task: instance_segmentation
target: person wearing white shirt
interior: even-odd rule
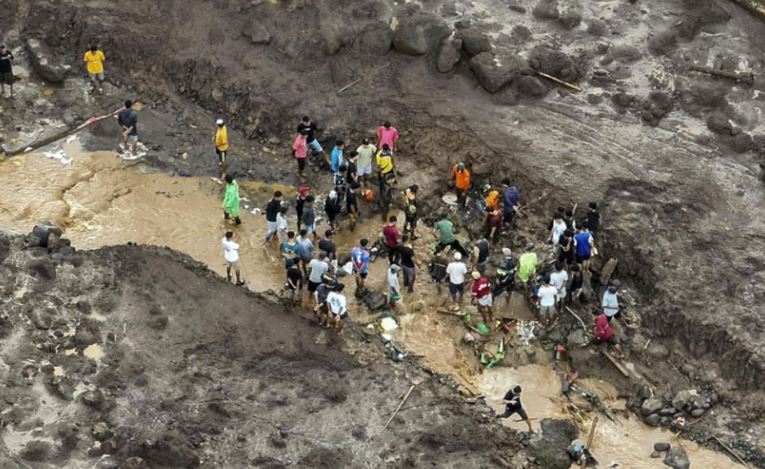
[[[462,261],[462,253],[456,252],[453,257],[454,261],[448,264],[446,272],[449,278],[449,289],[454,305],[457,306],[462,300],[464,290],[465,276],[468,271],[466,266]]]
[[[232,268],[235,272],[236,278],[236,285],[242,285],[245,283],[241,279],[239,264],[239,249],[240,247],[238,243],[234,242],[234,235],[232,231],[227,231],[224,238],[222,239],[222,243],[224,250],[224,255],[227,265],[226,269],[227,279],[230,283],[232,279],[231,272]]]
[[[287,240],[288,222],[286,217],[287,207],[282,207],[276,218],[276,230],[280,245],[286,242]]]
[[[329,293],[326,301],[328,306],[329,320],[335,324],[335,328],[338,334],[342,334],[344,325],[344,321],[348,318],[347,302],[346,297],[341,293],[344,288],[344,284],[337,284],[334,290]]]
[[[554,215],[550,238],[553,244],[556,248],[559,244],[560,238],[563,234],[567,228],[567,226],[562,216],[559,212]]]
[[[567,294],[567,287],[569,278],[568,273],[564,270],[562,265],[560,262],[556,262],[554,267],[555,271],[550,274],[550,279],[551,285],[555,287],[557,291],[557,299],[558,311],[562,310]]]
[[[603,297],[602,302],[602,306],[603,312],[606,316],[609,322],[614,318],[618,319],[621,315],[619,311],[619,307],[617,291],[617,287],[611,284],[608,288]]]
[[[543,286],[538,289],[537,296],[539,299],[541,322],[542,321],[546,328],[550,327],[553,323],[555,312],[556,299],[558,292],[557,288],[551,285],[549,277],[545,277]]]

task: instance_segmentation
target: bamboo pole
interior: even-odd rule
[[[386,429],[399,412],[404,404],[408,399],[412,392],[415,386],[411,385],[409,389],[400,403],[394,412],[386,423],[384,427],[384,429]]]

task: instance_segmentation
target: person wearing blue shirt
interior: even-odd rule
[[[341,140],[337,140],[333,149],[331,153],[330,166],[332,172],[337,173],[341,165],[343,165],[343,156],[344,142]]]
[[[503,221],[507,224],[512,224],[516,213],[520,205],[520,196],[516,186],[511,186],[509,178],[505,178],[502,182],[503,192]]]
[[[581,265],[583,271],[589,271],[590,261],[594,248],[594,244],[592,235],[587,230],[585,226],[581,226],[577,228],[577,233],[574,237],[574,241],[576,256],[576,262]]]
[[[358,292],[363,292],[365,288],[364,285],[365,279],[368,274],[368,265],[370,261],[370,253],[367,248],[368,243],[368,239],[361,239],[359,245],[352,250],[352,258],[353,272],[355,277],[357,289]]]

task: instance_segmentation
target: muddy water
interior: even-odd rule
[[[151,171],[137,162],[124,162],[111,152],[83,153],[75,141],[47,153],[57,158],[47,158],[42,154],[23,155],[0,163],[0,227],[26,233],[39,220],[49,220],[65,227],[67,236],[80,249],[132,242],[144,244],[165,245],[189,254],[221,275],[226,274],[220,239],[226,230],[233,229],[241,246],[241,270],[251,289],[260,290],[280,287],[283,281],[283,268],[275,245],[266,246],[263,241],[265,226],[263,216],[249,212],[264,205],[273,190],[278,189],[290,195],[291,188],[242,183],[242,195],[251,199],[242,203],[243,226],[235,227],[224,222],[220,206],[223,187],[209,178],[175,178]],[[433,370],[453,376],[462,385],[475,393],[486,394],[489,405],[501,411],[501,398],[508,388],[519,383],[524,386],[524,403],[533,418],[570,418],[565,400],[559,393],[559,379],[551,364],[535,364],[517,368],[499,367],[481,373],[474,356],[460,345],[464,331],[461,318],[437,312],[449,303],[446,290],[440,293],[428,282],[426,253],[435,241],[433,235],[421,229],[415,245],[420,268],[414,294],[405,293],[399,316],[399,328],[392,334]],[[613,461],[626,468],[664,468],[661,460],[648,458],[654,442],[667,441],[685,446],[695,467],[740,467],[723,455],[699,448],[693,442],[677,442],[670,433],[645,426],[636,420],[622,417],[621,427],[601,417],[593,447],[594,454],[606,467]],[[376,216],[362,221],[355,233],[341,232],[337,239],[339,253],[348,252],[360,237],[375,240],[381,229],[380,217]],[[532,316],[520,295],[515,295],[509,306],[502,304],[497,308],[497,315],[527,320]],[[386,260],[382,259],[371,265],[367,286],[385,291]],[[611,407],[619,408],[615,391],[606,383],[588,382],[587,386],[598,391]],[[356,320],[371,322],[376,316],[361,312],[349,291],[349,309]],[[84,354],[97,362],[104,352],[95,344]],[[507,419],[504,423],[523,432],[525,424]],[[583,434],[589,427],[589,421],[579,421]],[[22,445],[26,436],[22,434],[15,443]]]
[[[653,459],[649,457],[655,442],[668,442],[673,445],[682,445],[688,454],[692,467],[707,468],[745,468],[724,455],[701,447],[693,442],[675,437],[670,431],[647,426],[626,412],[620,412],[618,416],[620,425],[610,421],[603,414],[599,418],[592,447],[593,454],[600,463],[600,467],[612,467],[612,463],[619,463],[621,468],[638,469],[655,469],[666,468],[661,459]],[[561,379],[552,366],[535,364],[517,368],[495,368],[480,376],[478,386],[487,398],[487,403],[500,413],[503,409],[502,399],[507,390],[518,383],[523,387],[522,401],[531,419],[554,418],[570,419],[572,415],[567,407],[568,401],[560,392]],[[624,402],[617,399],[617,391],[608,383],[597,380],[580,380],[583,386],[599,395],[611,409],[624,408]],[[504,420],[505,425],[520,431],[526,431],[525,423],[516,421],[517,415]],[[579,421],[582,443],[586,440],[592,422],[588,416],[585,421]],[[539,420],[533,420],[534,428],[538,430]]]

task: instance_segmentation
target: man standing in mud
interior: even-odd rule
[[[326,156],[319,142],[316,138],[317,127],[314,121],[313,123],[309,117],[310,116],[303,116],[301,121],[297,127],[297,133],[306,135],[306,142],[311,151],[322,155],[322,160],[326,160]]]
[[[521,386],[515,386],[504,395],[503,402],[506,407],[505,411],[502,415],[497,415],[496,418],[501,419],[507,418],[517,413],[520,417],[527,425],[530,433],[534,433],[534,431],[528,416],[521,402],[521,396],[522,390]]]
[[[240,247],[238,243],[234,242],[234,233],[231,231],[227,231],[222,241],[222,243],[224,250],[224,256],[227,264],[226,269],[227,281],[232,281],[231,271],[234,270],[236,277],[236,285],[244,285],[244,281],[241,280],[239,261],[239,254],[238,252]]]
[[[213,138],[213,143],[215,147],[215,151],[218,161],[219,175],[220,179],[224,179],[227,171],[227,153],[229,146],[228,142],[227,129],[223,120],[224,119],[217,119],[216,124],[217,127],[216,132]]]
[[[365,290],[364,282],[368,274],[368,265],[370,261],[370,253],[367,247],[369,241],[365,238],[360,240],[360,244],[352,249],[351,257],[356,284],[356,295],[363,293]]]
[[[118,115],[118,122],[122,129],[123,145],[124,152],[132,152],[134,155],[138,153],[137,112],[132,109],[134,103],[130,100],[126,100],[124,104],[124,108]]]
[[[282,206],[283,195],[281,191],[275,191],[272,198],[267,205],[265,209],[265,214],[267,226],[266,235],[266,242],[271,242],[277,233],[278,229],[277,222],[278,214],[281,212]]]
[[[511,186],[509,177],[502,180],[503,194],[503,207],[504,223],[512,226],[517,211],[520,207],[520,198],[518,190],[515,186]]]
[[[5,85],[9,85],[10,89],[10,97],[14,98],[14,90],[13,88],[14,78],[12,66],[14,59],[13,54],[8,50],[7,50],[5,45],[0,45],[0,97],[5,97]]]
[[[368,138],[363,138],[362,143],[356,150],[358,157],[358,175],[361,183],[366,189],[368,186],[368,181],[372,173],[372,160],[378,150],[375,145],[371,144]]]
[[[386,121],[383,125],[378,128],[377,132],[377,136],[378,142],[377,147],[381,148],[385,145],[387,145],[392,153],[397,150],[397,142],[399,135],[397,130],[390,122]]]

